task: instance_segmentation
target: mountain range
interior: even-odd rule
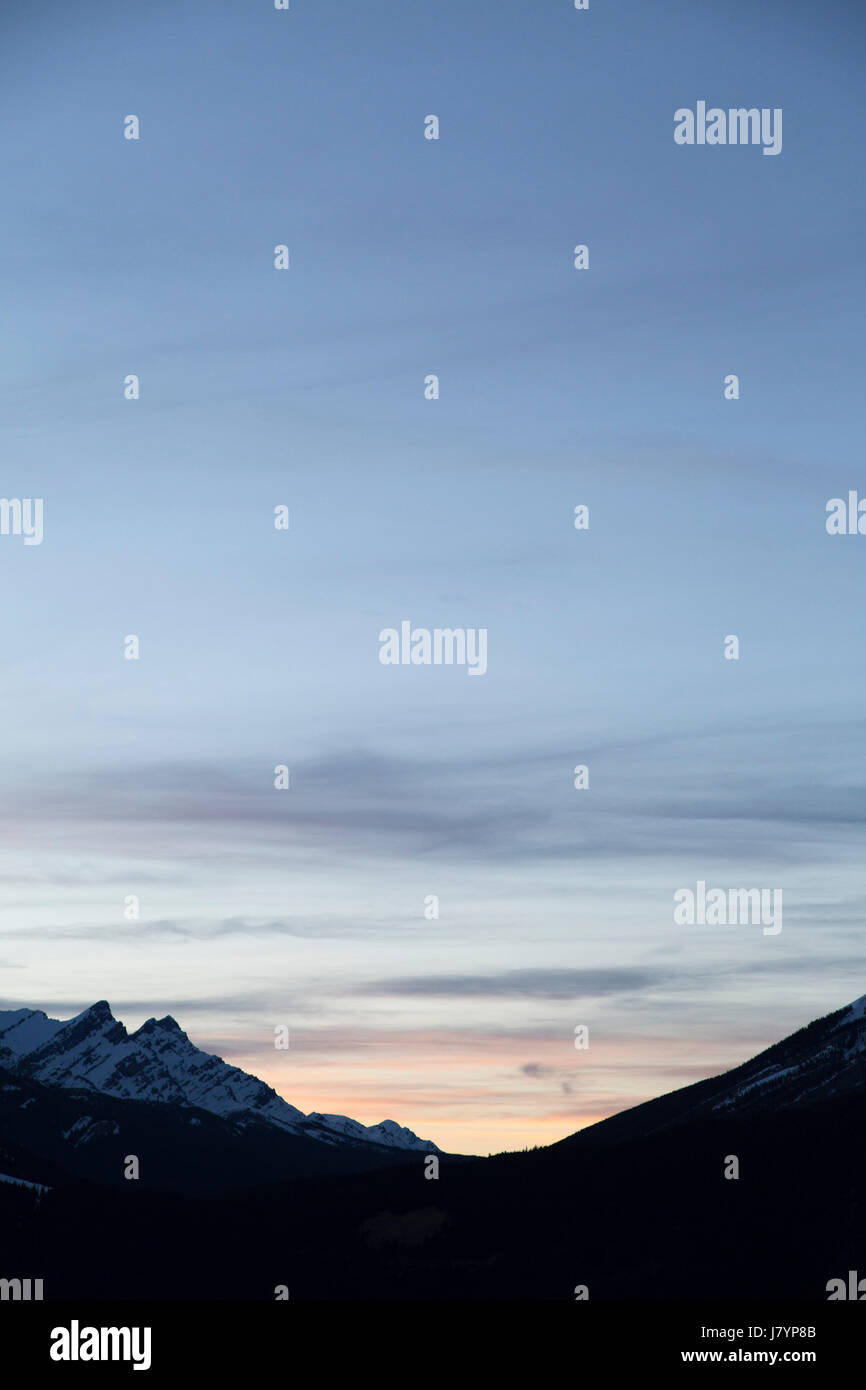
[[[301,1300],[566,1300],[584,1288],[591,1300],[826,1299],[829,1282],[866,1271],[866,997],[812,1023],[734,1069],[617,1114],[547,1147],[477,1159],[437,1152],[435,1172],[421,1149],[379,1142],[294,1110],[261,1083],[195,1048],[172,1020],[152,1020],[130,1036],[102,1004],[62,1025],[30,1009],[0,1016],[0,1274],[44,1278],[47,1298],[273,1299],[279,1287]],[[140,1181],[127,1181],[122,1166],[130,1153],[141,1159]]]
[[[49,1018],[42,1010],[0,1011],[0,1066],[46,1086],[93,1092],[118,1099],[200,1109],[240,1125],[255,1121],[328,1145],[367,1144],[388,1149],[439,1152],[432,1141],[419,1139],[413,1132],[388,1119],[370,1127],[342,1115],[300,1112],[261,1080],[197,1048],[171,1016],[149,1019],[131,1034],[113,1016],[108,1003],[101,1000],[66,1022]]]

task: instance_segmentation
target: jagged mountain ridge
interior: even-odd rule
[[[0,1065],[0,1174],[57,1190],[83,1182],[126,1189],[125,1156],[133,1153],[139,1158],[141,1188],[198,1196],[228,1192],[260,1184],[322,1177],[333,1178],[378,1169],[389,1171],[408,1165],[416,1172],[424,1163],[423,1153],[366,1141],[327,1142],[273,1124],[247,1111],[225,1117],[191,1106],[122,1099],[95,1090],[47,1085]],[[0,1208],[3,1203],[3,1188],[0,1184]]]
[[[447,1182],[425,1184],[422,1158],[395,1151],[350,1172],[359,1150],[368,1158],[375,1145],[323,1146],[249,1117],[241,1126],[193,1108],[114,1100],[98,1093],[46,1087],[0,1067],[0,1174],[0,1216],[6,1269],[30,1270],[36,1249],[50,1299],[269,1299],[276,1283],[289,1279],[295,1300],[378,1299],[572,1301],[576,1281],[589,1287],[593,1300],[826,1299],[828,1279],[858,1267],[866,1239],[866,1204],[861,1176],[866,1166],[866,1087],[859,1078],[866,1044],[866,998],[802,1029],[738,1068],[618,1115],[550,1147],[472,1159],[447,1158]],[[743,1158],[745,1180],[724,1182],[722,1160],[732,1152]],[[141,1154],[142,1183],[131,1185],[122,1176],[123,1155]],[[251,1145],[263,1134],[264,1141],[250,1162]]]
[[[196,1047],[171,1016],[149,1019],[131,1034],[113,1015],[107,1001],[100,1001],[67,1021],[51,1019],[41,1010],[0,1011],[0,1065],[47,1086],[94,1091],[116,1098],[202,1109],[220,1117],[243,1122],[244,1117],[335,1146],[344,1142],[369,1143],[388,1148],[438,1152],[437,1146],[390,1120],[368,1127],[343,1115],[305,1114],[287,1102],[261,1080]]]

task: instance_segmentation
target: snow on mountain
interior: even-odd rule
[[[37,1010],[20,1009],[16,1011],[4,1012],[0,1011],[0,1032],[2,1039],[0,1046],[5,1049],[14,1057],[19,1057],[40,1046],[50,1038],[55,1031],[63,1026],[60,1021],[48,1019],[44,1012]]]
[[[48,1186],[13,1176],[0,1173],[0,1182],[37,1191],[41,1193],[52,1190]]]
[[[131,1035],[112,1015],[108,1003],[102,1000],[66,1022],[50,1019],[41,1010],[0,1011],[0,1064],[47,1085],[79,1090],[87,1089],[125,1099],[195,1107],[241,1121],[251,1118],[330,1143],[365,1142],[392,1148],[438,1152],[436,1145],[389,1120],[369,1127],[343,1116],[317,1114],[304,1115],[259,1079],[196,1047],[173,1018],[150,1019]]]
[[[400,1126],[390,1119],[371,1126],[365,1126],[345,1116],[312,1112],[306,1117],[304,1132],[312,1134],[319,1130],[315,1137],[338,1136],[346,1139],[371,1141],[384,1146],[397,1148],[422,1149],[426,1152],[438,1152],[438,1148],[429,1141],[419,1140],[410,1129]]]
[[[805,1105],[866,1086],[866,995],[846,1007],[812,1023],[763,1052],[749,1062],[718,1079],[730,1083],[713,1101],[710,1109],[718,1113],[741,1113],[754,1108]]]
[[[866,994],[855,1001],[841,1012],[846,1015],[844,1022],[852,1022],[858,1019],[866,1019]]]
[[[813,1022],[732,1070],[650,1100],[588,1127],[559,1143],[563,1145],[605,1143],[653,1133],[671,1126],[713,1117],[738,1119],[745,1116],[806,1107],[854,1093],[866,1093],[866,995],[847,1006]]]

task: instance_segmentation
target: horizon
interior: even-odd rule
[[[132,1027],[119,1017],[108,1000],[96,1000],[67,1019],[52,1019],[45,1009],[22,1005],[12,1010],[0,1009],[0,1015],[10,1012],[25,1012],[42,1014],[49,1022],[57,1022],[63,1025],[72,1022],[102,1005],[108,1008],[114,1022],[119,1022],[129,1038],[133,1037],[148,1022],[163,1022],[170,1021],[174,1023],[194,1047],[203,1052],[214,1055],[234,1066],[239,1064],[209,1051],[207,1047],[199,1044],[191,1037],[181,1021],[168,1014],[160,1018],[153,1016]],[[527,1144],[520,1146],[513,1150],[504,1150],[492,1151],[486,1155],[472,1155],[449,1149],[438,1141],[437,1135],[429,1134],[419,1135],[412,1125],[400,1117],[392,1115],[384,1115],[377,1119],[372,1119],[361,1117],[350,1111],[337,1111],[316,1104],[310,1112],[303,1106],[297,1107],[306,1115],[313,1113],[329,1115],[339,1115],[350,1119],[354,1119],[367,1126],[372,1126],[391,1121],[395,1122],[401,1127],[410,1129],[416,1138],[431,1141],[440,1150],[446,1153],[461,1153],[461,1156],[484,1157],[494,1156],[498,1153],[523,1151],[539,1146]],[[822,1021],[826,1017],[866,1003],[866,994],[858,998],[829,1011],[829,1015],[824,1015],[819,1019],[811,1018],[783,1038],[777,1038],[768,1044],[769,1048],[795,1034],[812,1023]],[[714,1079],[733,1069],[754,1059],[760,1053],[739,1059],[721,1073],[715,1072],[684,1085],[697,1084],[702,1080]],[[274,1086],[275,1093],[290,1105],[296,1104],[291,1096],[280,1091]],[[580,1131],[579,1129],[548,1140],[549,1145]],[[266,1078],[246,1068],[240,1068],[256,1079],[267,1082]],[[612,1116],[606,1115],[594,1118],[589,1124],[594,1124]],[[634,1107],[628,1106],[611,1113],[619,1115]],[[645,1097],[646,1101],[659,1097]],[[668,1095],[672,1092],[663,1092],[659,1095]],[[678,1090],[683,1088],[676,1087],[672,1090]],[[588,1128],[587,1124],[579,1128]]]
[[[27,997],[61,1010],[94,993],[131,1019],[170,1012],[207,1049],[259,1077],[301,1109],[396,1120],[452,1152],[480,1154],[549,1143],[608,1115],[723,1070],[863,992],[864,656],[861,558],[863,272],[856,174],[861,166],[863,16],[841,0],[817,8],[736,0],[720,16],[694,3],[527,6],[522,0],[291,6],[192,0],[124,7],[93,0],[87,18],[52,1],[2,15],[8,215],[0,232],[6,283],[1,382],[4,426],[0,720],[0,1002]],[[699,103],[784,113],[784,142],[770,158],[758,145],[677,143],[675,114]],[[780,931],[767,932],[748,894],[778,894]],[[675,920],[677,895],[708,887],[690,921]],[[718,892],[741,914],[721,920]]]

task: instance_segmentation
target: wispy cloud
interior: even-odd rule
[[[569,970],[529,968],[482,975],[460,975],[408,977],[382,980],[361,986],[358,992],[378,995],[466,997],[470,996],[536,998],[556,1000],[599,998],[653,988],[668,979],[668,972],[625,968],[604,970]]]
[[[276,793],[269,759],[169,762],[143,767],[123,776],[113,769],[72,772],[48,793],[28,775],[26,786],[8,787],[0,814],[13,838],[21,826],[70,824],[76,840],[115,845],[123,826],[138,827],[134,843],[145,856],[158,848],[163,859],[203,852],[202,840],[218,836],[232,858],[360,851],[386,860],[410,854],[484,863],[654,857],[665,854],[729,854],[747,860],[801,861],[804,852],[820,860],[839,851],[841,837],[866,823],[866,788],[852,781],[843,755],[852,738],[862,739],[863,726],[821,730],[825,771],[803,784],[790,776],[793,748],[809,734],[802,722],[771,730],[758,723],[750,729],[647,731],[642,737],[589,744],[424,760],[361,749],[342,750],[293,764],[291,792]],[[591,790],[576,794],[570,781],[577,758],[591,764]],[[694,768],[700,769],[699,786],[713,785],[711,794],[697,789]],[[92,881],[102,870],[95,864],[82,881]]]

